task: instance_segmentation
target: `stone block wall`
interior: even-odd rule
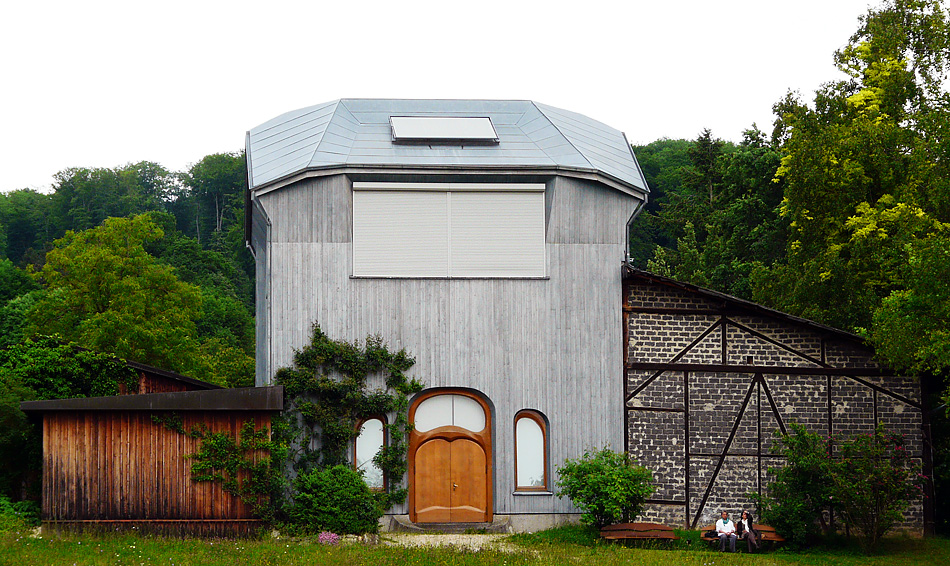
[[[876,421],[906,436],[909,450],[921,457],[923,448],[920,386],[911,378],[885,375],[873,361],[873,353],[853,336],[770,311],[740,300],[630,277],[625,282],[624,306],[627,344],[625,354],[626,443],[629,454],[653,471],[657,489],[640,520],[661,522],[676,526],[700,527],[714,522],[721,510],[737,513],[744,509],[755,510],[750,494],[763,493],[770,479],[769,469],[783,466],[784,460],[771,454],[776,431],[786,430],[792,421],[818,433],[846,437],[873,431]],[[923,501],[916,501],[906,515],[905,529],[920,532],[923,527]]]

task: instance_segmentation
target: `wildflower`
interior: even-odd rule
[[[325,544],[334,545],[339,543],[340,537],[336,534],[328,531],[324,531],[319,534],[318,540],[320,544]]]

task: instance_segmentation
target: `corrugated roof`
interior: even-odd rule
[[[306,171],[343,167],[389,166],[431,168],[457,167],[498,169],[513,168],[554,168],[575,170],[601,175],[632,191],[645,193],[649,190],[637,162],[623,133],[586,116],[530,101],[461,100],[341,99],[286,113],[250,130],[247,137],[250,187],[259,188]],[[427,116],[490,117],[498,135],[499,144],[393,144],[390,123],[390,116]]]

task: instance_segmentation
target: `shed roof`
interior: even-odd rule
[[[249,130],[246,143],[250,189],[257,189],[309,171],[342,168],[406,167],[419,168],[542,169],[571,170],[599,175],[631,193],[646,194],[649,189],[625,135],[620,131],[582,115],[531,101],[463,100],[341,99],[288,112]],[[491,119],[499,140],[497,144],[460,143],[406,144],[394,143],[390,123],[391,116],[485,117]]]

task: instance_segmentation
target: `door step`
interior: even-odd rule
[[[491,522],[445,523],[411,523],[407,515],[394,515],[390,527],[391,532],[406,532],[436,534],[506,534],[510,532],[509,518],[507,516],[497,517]]]

